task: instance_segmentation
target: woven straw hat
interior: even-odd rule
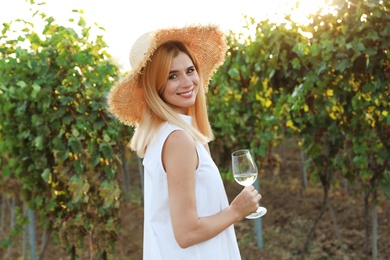
[[[204,80],[203,84],[206,92],[209,81],[213,73],[224,61],[227,48],[226,41],[223,33],[217,26],[211,25],[193,25],[180,28],[172,28],[162,29],[145,34],[136,40],[130,52],[130,62],[132,69],[128,74],[111,89],[108,98],[108,104],[110,112],[114,114],[122,123],[134,126],[140,121],[145,103],[142,89],[138,85],[140,75],[142,69],[151,58],[156,49],[165,42],[170,41],[180,41],[187,45],[187,46],[198,61],[202,75]]]

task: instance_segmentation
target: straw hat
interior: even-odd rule
[[[180,41],[186,44],[199,63],[201,72],[204,79],[203,83],[206,91],[210,79],[213,73],[224,61],[227,48],[226,41],[223,33],[217,26],[211,25],[192,25],[180,28],[172,28],[162,29],[145,34],[136,40],[130,52],[130,62],[132,69],[128,74],[111,89],[108,98],[108,104],[110,112],[114,114],[122,123],[133,126],[140,121],[145,103],[142,89],[138,85],[140,75],[142,69],[151,58],[155,50],[163,43],[169,41]]]

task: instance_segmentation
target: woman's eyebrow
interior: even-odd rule
[[[171,70],[169,73],[169,74],[178,72],[180,70]],[[191,69],[196,67],[193,65],[192,65],[190,66],[189,67],[184,70],[186,70]]]

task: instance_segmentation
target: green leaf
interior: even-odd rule
[[[32,85],[33,90],[31,94],[31,96],[34,100],[36,98],[38,93],[41,91],[41,87],[35,83]]]
[[[45,210],[49,211],[47,212],[54,211],[59,205],[57,204],[53,201],[52,201],[48,203],[45,203]]]
[[[48,17],[46,20],[47,23],[50,24],[56,20],[52,17]]]
[[[99,151],[102,153],[104,158],[111,158],[113,153],[112,148],[111,146],[104,142],[103,142],[101,143],[100,143],[99,147]]]
[[[80,27],[85,27],[86,26],[86,22],[85,22],[84,18],[80,17],[78,24]]]
[[[68,114],[70,115],[65,115],[62,119],[62,124],[67,125],[68,125],[75,120],[74,119],[74,118],[72,114]]]
[[[36,207],[40,208],[43,204],[43,200],[42,196],[37,196],[35,199],[35,201]]]
[[[79,137],[80,135],[79,131],[77,129],[73,128],[72,131],[72,135],[76,137]]]
[[[318,56],[319,52],[318,44],[312,44],[310,47],[310,51],[312,56],[314,57]]]
[[[95,167],[99,164],[100,160],[100,156],[93,156],[91,159],[92,168],[93,167]]]
[[[294,58],[291,63],[292,63],[294,69],[300,69],[301,67],[301,66],[300,62],[298,58]]]
[[[351,61],[347,59],[342,59],[344,60],[339,60],[335,62],[334,68],[339,71],[342,72],[344,72],[346,68],[350,67],[352,63],[351,62]]]
[[[35,147],[39,150],[43,150],[43,137],[41,136],[39,136],[34,139],[34,143]]]
[[[2,170],[1,172],[3,177],[7,179],[8,178],[12,175],[11,168],[8,166],[4,166],[3,168],[2,166]]]
[[[231,77],[234,78],[238,78],[239,76],[239,71],[235,68],[231,68],[228,72]]]
[[[23,81],[19,81],[15,84],[18,86],[22,88],[22,89],[26,87],[28,85]]]
[[[68,140],[68,144],[71,148],[72,152],[77,154],[82,152],[82,145],[80,141],[80,140],[73,136],[70,136]]]
[[[105,122],[102,120],[97,120],[93,122],[93,129],[98,130],[102,129],[105,125]]]
[[[42,179],[46,182],[44,183],[48,183],[50,179],[50,169],[46,168],[41,175]]]
[[[105,134],[104,133],[103,140],[108,143],[111,141],[111,137],[109,135]]]
[[[12,241],[12,237],[7,237],[9,238],[5,238],[0,241],[0,248],[7,248],[11,245],[13,240]]]
[[[77,160],[75,160],[74,159],[73,164],[75,168],[76,173],[79,173],[80,174],[84,172],[84,166],[81,161]]]

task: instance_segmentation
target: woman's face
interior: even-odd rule
[[[188,114],[188,108],[193,105],[194,105],[198,91],[199,77],[195,67],[192,61],[186,53],[180,51],[179,55],[173,58],[168,79],[164,90],[162,94],[162,98],[165,102],[169,104],[179,113],[184,114]]]

